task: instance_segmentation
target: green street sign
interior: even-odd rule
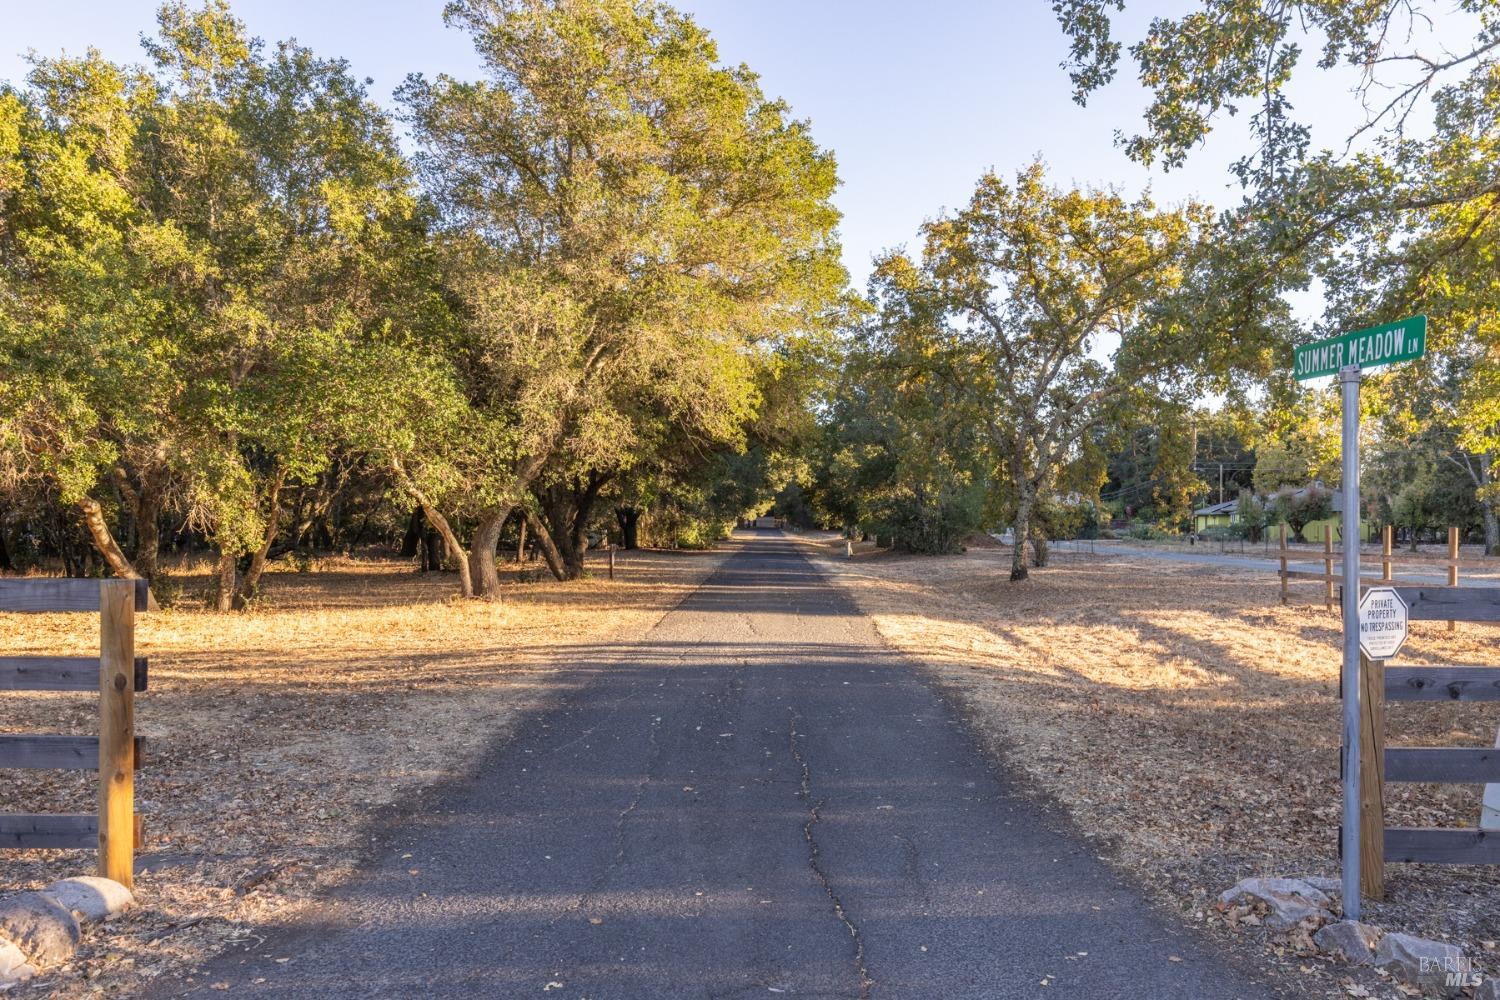
[[[1353,364],[1365,369],[1420,358],[1425,353],[1427,317],[1419,315],[1393,323],[1344,334],[1332,338],[1295,348],[1294,374],[1295,380],[1305,380],[1336,373],[1342,368]]]

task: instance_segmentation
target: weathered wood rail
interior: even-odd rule
[[[1285,605],[1291,602],[1290,586],[1297,582],[1322,583],[1325,610],[1334,610],[1338,605],[1338,589],[1344,582],[1342,573],[1334,568],[1341,558],[1332,545],[1332,532],[1325,532],[1323,551],[1317,554],[1291,549],[1288,544],[1286,524],[1279,525],[1279,546],[1278,550],[1281,604]],[[1460,540],[1458,527],[1450,527],[1448,533],[1447,558],[1433,559],[1425,556],[1393,553],[1393,526],[1385,525],[1382,533],[1381,574],[1379,585],[1398,584],[1431,587],[1436,585],[1413,579],[1398,579],[1393,575],[1396,564],[1405,564],[1413,568],[1446,569],[1446,587],[1459,587],[1459,571],[1462,566],[1493,568],[1490,563],[1459,559]],[[1288,568],[1291,562],[1320,561],[1325,565],[1322,572]],[[1361,581],[1362,586],[1376,585],[1372,577]],[[1450,632],[1456,627],[1455,621],[1449,620]]]
[[[1500,667],[1464,665],[1400,665],[1362,658],[1363,675],[1361,745],[1361,886],[1367,897],[1384,899],[1384,866],[1387,862],[1446,864],[1500,864],[1500,831],[1477,828],[1410,828],[1385,826],[1385,786],[1387,782],[1479,784],[1500,783],[1500,747],[1386,747],[1386,702],[1403,701],[1422,703],[1500,701]],[[1452,589],[1442,586],[1394,587],[1409,607],[1409,620],[1500,622],[1500,589]]]
[[[0,768],[98,770],[98,812],[86,814],[0,814],[0,849],[98,849],[98,873],[129,886],[133,884],[133,856],[140,833],[134,810],[134,771],[144,764],[143,743],[134,733],[134,694],[147,689],[148,661],[135,656],[135,612],[147,610],[149,597],[145,580],[22,579],[0,581],[0,612],[94,612],[100,615],[100,653],[99,657],[0,656],[0,691],[99,691],[99,730],[97,736],[0,734]]]

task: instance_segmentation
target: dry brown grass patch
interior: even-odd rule
[[[926,662],[963,706],[994,753],[1061,804],[1104,851],[1191,913],[1204,909],[1207,896],[1250,874],[1337,874],[1340,619],[1320,606],[1281,607],[1275,574],[1120,557],[1062,563],[1016,585],[1007,580],[1009,552],[972,552],[951,558],[825,559],[890,642]],[[1482,941],[1500,938],[1500,872],[1483,868],[1392,865],[1388,872],[1389,902],[1366,907],[1368,920],[1417,933],[1450,936],[1483,957]],[[1493,706],[1393,704],[1390,709],[1390,745],[1492,745],[1497,717]],[[1389,824],[1475,826],[1479,808],[1478,787],[1390,785]],[[1500,628],[1465,624],[1451,635],[1443,623],[1414,623],[1403,662],[1500,663]]]

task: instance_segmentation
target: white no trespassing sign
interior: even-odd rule
[[[1393,658],[1405,642],[1408,634],[1408,607],[1397,591],[1391,588],[1371,588],[1361,597],[1358,614],[1360,647],[1367,658],[1382,660]]]

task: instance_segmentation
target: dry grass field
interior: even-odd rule
[[[526,715],[564,692],[555,672],[571,645],[641,636],[718,565],[719,553],[634,552],[621,555],[616,581],[597,576],[567,584],[510,582],[502,603],[455,601],[453,578],[386,561],[330,560],[311,573],[274,573],[255,609],[242,615],[178,609],[137,616],[137,654],[150,657],[150,689],[137,698],[137,729],[146,739],[146,768],[137,775],[137,809],[144,814],[146,847],[138,859],[138,909],[87,940],[82,960],[12,997],[131,995],[131,985],[169,965],[192,963],[345,877],[360,858],[374,815],[420,788],[467,770],[485,747]],[[0,615],[0,644],[11,653],[97,654],[97,615]],[[87,773],[0,770],[0,800],[8,812],[92,811],[95,782]],[[0,694],[4,732],[95,732],[97,698],[70,694]],[[0,890],[38,887],[59,877],[93,872],[91,852],[33,851],[4,854]],[[205,582],[188,577],[189,591]]]
[[[830,575],[848,588],[888,642],[926,663],[998,757],[1026,774],[1038,792],[1061,804],[1104,855],[1129,869],[1191,919],[1214,923],[1212,897],[1245,875],[1337,874],[1340,620],[1322,608],[1318,588],[1300,588],[1301,598],[1318,606],[1282,607],[1275,574],[1123,557],[1066,560],[1017,585],[1008,582],[1009,550],[979,549],[954,558],[906,557],[864,550],[847,562],[841,540],[815,544]],[[1366,920],[1394,929],[1451,939],[1493,970],[1495,941],[1500,938],[1500,871],[1486,868],[1391,865],[1387,872],[1388,902],[1366,905]],[[1491,746],[1500,716],[1493,705],[1391,704],[1389,744]],[[1475,826],[1479,813],[1479,787],[1391,784],[1387,791],[1390,825]],[[1464,624],[1452,635],[1443,623],[1414,623],[1402,662],[1500,664],[1500,628]]]

